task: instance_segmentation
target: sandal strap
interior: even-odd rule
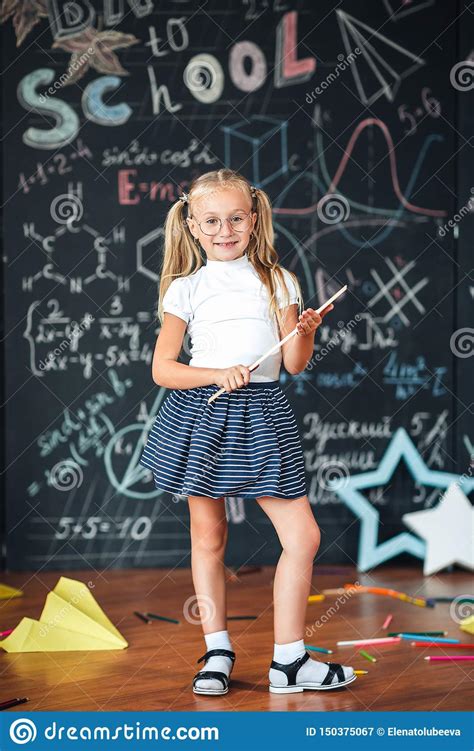
[[[232,661],[234,663],[236,656],[235,652],[231,650],[226,649],[216,648],[217,649],[212,649],[208,651],[202,656],[197,660],[197,664],[203,660],[207,660],[212,656],[224,656],[229,657]]]
[[[197,680],[206,679],[217,679],[222,681],[224,690],[228,685],[228,676],[224,672],[218,671],[214,671],[204,670],[197,673],[194,677],[193,682],[193,686],[197,685],[196,684]]]
[[[310,657],[307,651],[303,656],[288,664],[285,664],[272,660],[270,667],[279,670],[283,672],[287,675],[288,681],[288,685],[295,685],[296,681],[296,676],[299,669]]]
[[[342,665],[338,664],[339,663],[325,662],[329,667],[328,672],[321,684],[322,685],[330,685],[334,676],[337,675],[338,682],[342,682],[346,681]]]

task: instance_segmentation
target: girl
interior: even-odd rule
[[[333,689],[357,679],[352,668],[313,660],[304,648],[303,632],[314,559],[321,535],[306,494],[303,456],[294,413],[278,382],[281,362],[291,375],[303,371],[313,353],[315,333],[332,304],[319,315],[312,307],[297,315],[303,300],[296,275],[280,266],[273,242],[272,212],[268,195],[231,169],[221,169],[198,176],[170,210],[165,223],[164,258],[160,282],[158,316],[162,326],[154,351],[152,374],[155,384],[172,390],[160,408],[139,462],[152,471],[156,488],[188,497],[191,525],[191,567],[207,651],[197,660],[205,665],[193,678],[193,692],[208,695],[227,694],[235,656],[226,626],[226,601],[224,559],[227,537],[225,495],[254,498],[273,523],[283,549],[274,577],[274,652],[269,671],[269,690],[276,693],[300,692],[306,689]],[[248,366],[297,326],[297,335],[251,372]],[[177,362],[186,331],[191,340],[189,365]],[[227,392],[208,404],[219,386]]]

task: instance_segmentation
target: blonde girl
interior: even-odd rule
[[[304,370],[313,353],[315,333],[332,305],[319,314],[311,307],[304,310],[298,277],[280,265],[274,242],[271,202],[266,192],[251,185],[244,176],[225,168],[200,175],[169,209],[165,224],[165,237],[157,313],[161,326],[153,357],[152,378],[157,385],[172,390],[159,409],[139,462],[152,471],[156,488],[188,497],[191,525],[191,561],[193,582],[200,610],[208,616],[201,622],[207,651],[197,660],[205,664],[192,680],[194,693],[212,695],[228,693],[230,676],[236,656],[227,630],[224,558],[228,531],[225,509],[225,495],[255,500],[272,521],[282,547],[274,578],[274,647],[268,675],[271,693],[301,692],[306,689],[333,689],[356,680],[353,668],[312,659],[305,649],[303,638],[308,595],[311,588],[313,561],[320,544],[320,532],[308,500],[302,449],[294,413],[278,382],[281,364],[293,376]],[[252,372],[248,366],[297,326],[298,334]],[[184,344],[192,355],[188,365],[177,361]],[[221,386],[226,391],[209,405],[208,399]]]

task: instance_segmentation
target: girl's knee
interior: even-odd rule
[[[283,548],[287,553],[300,558],[314,558],[319,548],[320,544],[321,535],[319,527],[316,523],[307,525],[298,537],[285,541]]]
[[[226,546],[228,535],[228,530],[227,523],[223,522],[210,527],[207,525],[191,525],[191,541],[192,549],[216,555],[221,555],[224,551]]]

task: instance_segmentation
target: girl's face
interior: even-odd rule
[[[212,260],[233,260],[242,256],[249,243],[250,236],[257,218],[256,212],[251,210],[251,201],[245,197],[244,193],[238,188],[220,188],[208,196],[200,198],[194,205],[194,214],[186,219],[190,230],[194,237],[198,239],[208,258]],[[219,228],[219,218],[222,222]]]

